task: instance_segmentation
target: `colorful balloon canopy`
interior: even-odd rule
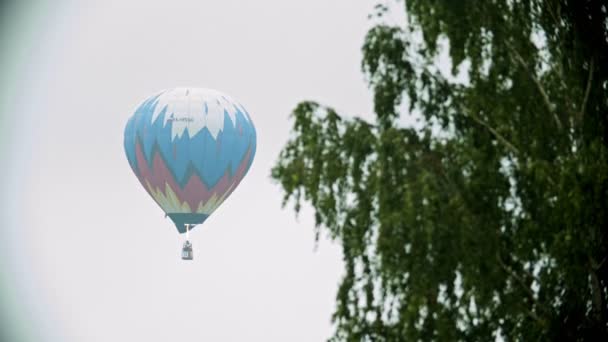
[[[125,130],[124,145],[128,161],[137,178],[166,214],[175,224],[180,233],[186,232],[186,224],[202,224],[234,190],[249,170],[256,151],[256,132],[251,119],[244,107],[228,96],[215,90],[190,88],[176,88],[163,91],[144,101],[128,121]]]

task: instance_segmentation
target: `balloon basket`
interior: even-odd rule
[[[184,260],[193,260],[193,251],[192,244],[188,241],[186,241],[183,246],[181,256],[183,261]]]

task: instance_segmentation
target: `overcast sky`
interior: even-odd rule
[[[323,238],[315,252],[312,214],[306,208],[297,221],[291,207],[281,210],[281,189],[268,178],[271,168],[291,131],[288,115],[299,101],[309,99],[332,105],[343,114],[369,116],[372,99],[360,73],[361,47],[374,1],[332,0],[285,1],[279,0],[150,1],[106,0],[41,3],[15,12],[13,19],[5,23],[3,45],[12,49],[0,63],[4,76],[0,112],[3,118],[5,165],[3,172],[0,289],[12,302],[5,301],[4,312],[15,315],[12,324],[24,326],[30,335],[61,341],[323,341],[331,335],[335,296],[342,269],[340,247]],[[229,199],[206,222],[192,233],[196,260],[184,263],[179,256],[182,237],[137,181],[129,167],[123,148],[123,128],[138,103],[161,89],[183,86],[215,88],[232,96],[247,108],[257,129],[258,150],[250,172]]]

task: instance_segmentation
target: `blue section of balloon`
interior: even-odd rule
[[[235,112],[236,124],[233,125],[227,112],[224,110],[224,125],[215,140],[206,126],[191,137],[186,129],[182,135],[172,139],[172,121],[165,123],[165,116],[168,115],[166,106],[152,123],[152,118],[158,104],[157,95],[143,102],[128,122],[125,131],[125,148],[128,159],[133,169],[137,170],[135,150],[136,139],[140,139],[146,160],[151,164],[154,150],[159,149],[176,181],[182,185],[187,182],[193,167],[199,174],[202,180],[208,187],[212,187],[224,174],[228,167],[233,175],[247,150],[251,148],[252,157],[255,153],[256,145],[256,135],[255,128],[240,109]],[[208,109],[206,102],[201,110],[207,115]],[[239,134],[252,139],[234,139]]]

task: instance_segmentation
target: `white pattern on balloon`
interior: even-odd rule
[[[163,126],[172,121],[172,140],[181,137],[187,129],[190,138],[206,127],[214,139],[217,139],[218,134],[224,128],[224,120],[225,114],[227,114],[234,128],[236,124],[236,113],[240,110],[245,120],[250,121],[249,116],[244,107],[227,95],[211,89],[189,88],[175,88],[161,92],[156,101],[156,106],[151,119],[152,125],[156,120],[162,111],[166,109]]]

